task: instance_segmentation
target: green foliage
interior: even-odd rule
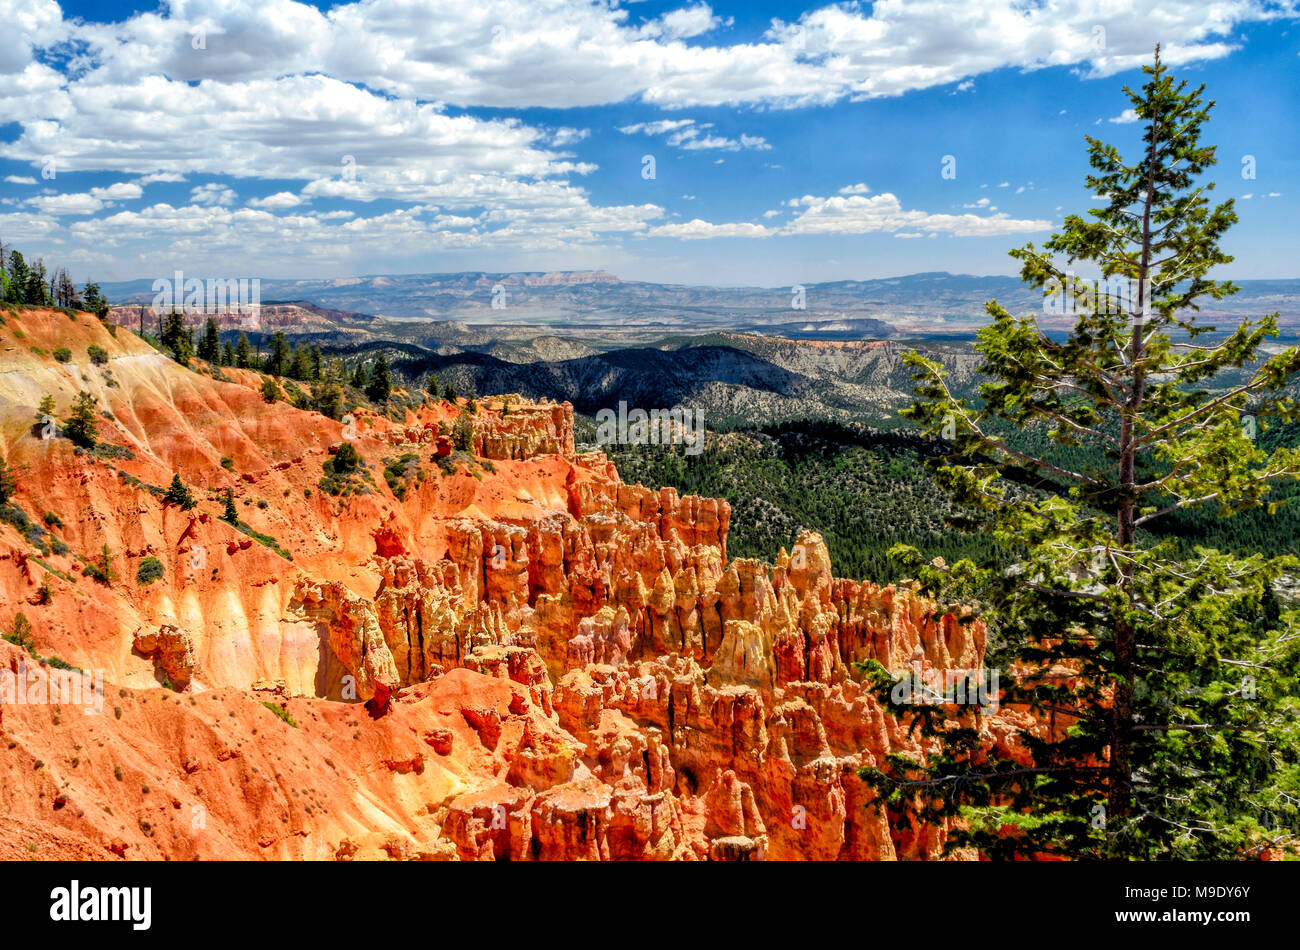
[[[385,355],[381,353],[377,359],[368,380],[364,386],[366,397],[375,403],[381,404],[387,401],[391,392],[391,386],[389,364]]]
[[[178,473],[174,473],[173,478],[163,497],[164,503],[177,505],[183,510],[187,511],[195,508],[196,502],[188,487],[182,482]]]
[[[96,445],[98,432],[98,398],[88,392],[79,392],[74,400],[69,417],[64,422],[63,431],[66,436],[76,444],[85,448],[92,448]]]
[[[360,456],[352,442],[345,441],[339,445],[333,457],[333,470],[340,474],[348,474],[357,470],[361,462]]]
[[[3,639],[32,653],[36,647],[31,623],[22,612],[17,612],[11,623],[9,631],[4,634]]]
[[[274,378],[269,377],[263,380],[260,391],[263,399],[268,403],[272,403],[281,397],[282,393],[279,385]]]
[[[108,360],[108,355],[106,350],[95,344],[90,344],[87,349],[87,354],[90,361],[93,365],[102,366],[107,364]]]
[[[457,451],[472,452],[474,447],[474,426],[467,415],[460,414],[453,426],[451,436],[452,444]]]
[[[164,320],[160,341],[163,348],[169,351],[173,359],[182,365],[188,365],[194,354],[194,347],[191,330],[185,324],[183,314],[173,309]]]
[[[60,363],[67,363],[71,360],[72,354],[70,349],[66,347],[58,347],[53,352],[53,358]]]
[[[319,487],[322,491],[335,496],[367,493],[373,480],[360,455],[352,443],[344,440],[337,448],[332,456],[324,461],[322,465],[324,476],[319,483]]]
[[[990,622],[989,665],[1001,671],[1001,703],[1049,725],[1046,734],[1022,734],[1022,755],[1002,756],[980,735],[975,708],[921,707],[898,701],[888,683],[872,678],[878,694],[932,752],[923,762],[895,754],[861,773],[891,808],[914,811],[923,823],[958,817],[949,846],[973,846],[992,857],[1227,858],[1258,853],[1271,839],[1261,816],[1279,800],[1296,800],[1299,751],[1295,718],[1300,652],[1294,617],[1272,593],[1280,574],[1300,565],[1294,557],[1240,556],[1203,547],[1190,551],[1150,530],[1172,515],[1213,503],[1224,516],[1265,507],[1279,479],[1300,477],[1300,451],[1255,442],[1242,422],[1244,413],[1289,424],[1300,415],[1283,387],[1300,369],[1300,351],[1293,347],[1259,360],[1260,344],[1278,333],[1276,315],[1245,322],[1215,344],[1203,339],[1211,329],[1196,322],[1197,303],[1231,294],[1237,289],[1206,274],[1229,260],[1218,241],[1236,219],[1231,200],[1211,207],[1201,175],[1216,159],[1199,140],[1210,110],[1201,93],[1171,79],[1158,56],[1140,93],[1125,89],[1144,129],[1142,158],[1128,166],[1113,147],[1089,138],[1089,193],[1104,196],[1089,220],[1072,214],[1042,248],[1018,248],[1022,280],[1052,296],[1087,289],[1066,268],[1084,260],[1105,276],[1132,281],[1132,293],[1105,291],[1079,310],[1073,331],[1063,342],[1042,333],[1033,317],[1014,317],[994,301],[977,344],[986,378],[975,401],[951,393],[941,364],[912,353],[918,400],[904,415],[950,446],[935,468],[936,482],[972,516],[965,521],[1006,551],[1005,556],[931,566],[915,548],[900,545],[896,555],[938,601]],[[1244,381],[1210,393],[1203,384],[1247,365]],[[1043,433],[1050,444],[1033,452],[1014,433]]]
[[[227,488],[224,497],[224,501],[222,519],[233,525],[237,524],[239,520],[237,510],[235,505],[233,491],[231,488]]]
[[[218,328],[215,320],[209,316],[205,323],[203,334],[198,344],[197,353],[199,358],[214,364],[219,362],[220,356],[220,341]]]
[[[85,562],[83,569],[83,573],[99,583],[108,586],[118,578],[113,566],[114,559],[110,548],[106,542],[102,547],[98,559],[94,562]]]
[[[283,376],[290,367],[291,354],[287,338],[283,332],[278,331],[272,335],[268,354],[263,364],[263,370],[277,377]]]
[[[279,718],[291,727],[298,728],[298,724],[291,716],[286,709],[273,702],[267,701],[263,701],[263,705],[275,714]]]
[[[983,536],[954,533],[944,522],[962,510],[936,495],[924,462],[936,452],[934,446],[911,432],[891,432],[860,425],[821,422],[804,424],[788,423],[709,437],[699,455],[687,455],[681,446],[613,445],[604,447],[626,483],[676,487],[680,493],[724,498],[733,506],[727,545],[729,556],[773,560],[781,547],[788,549],[803,530],[813,529],[824,537],[836,575],[887,583],[901,579],[907,573],[888,551],[903,537],[931,556],[941,556],[949,561],[992,554],[996,546]]]
[[[399,500],[404,500],[408,488],[424,480],[424,472],[419,466],[419,455],[412,453],[405,453],[399,459],[385,460],[384,477],[390,489]]]
[[[164,574],[163,564],[154,556],[150,555],[144,558],[139,565],[136,576],[137,583],[144,586],[162,578]]]
[[[14,470],[9,466],[4,457],[0,455],[0,505],[6,505],[16,490],[16,479]]]

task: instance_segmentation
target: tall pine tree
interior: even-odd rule
[[[1004,557],[987,563],[928,564],[912,549],[895,549],[926,587],[947,604],[980,611],[991,626],[988,663],[1000,672],[1003,706],[1032,714],[1040,729],[1023,734],[1025,756],[1000,756],[981,733],[975,708],[912,706],[880,664],[864,663],[884,699],[932,744],[924,761],[895,755],[862,773],[895,808],[916,810],[924,821],[956,819],[949,841],[1001,857],[1227,857],[1258,852],[1270,839],[1265,816],[1280,798],[1295,802],[1295,721],[1298,640],[1270,587],[1295,558],[1238,557],[1202,548],[1188,558],[1160,527],[1175,512],[1202,507],[1226,515],[1262,505],[1279,479],[1300,477],[1300,449],[1264,449],[1255,436],[1270,421],[1291,424],[1299,415],[1284,386],[1300,368],[1300,350],[1261,354],[1261,344],[1279,334],[1276,315],[1250,320],[1223,334],[1197,320],[1199,304],[1237,291],[1207,274],[1231,260],[1219,243],[1236,218],[1231,200],[1211,206],[1204,171],[1215,163],[1215,149],[1200,142],[1213,103],[1169,74],[1157,51],[1141,91],[1125,90],[1144,132],[1142,154],[1127,164],[1116,148],[1089,137],[1087,188],[1105,202],[1084,216],[1072,214],[1042,248],[1020,247],[1021,276],[1054,306],[1063,298],[1078,305],[1073,331],[1059,341],[993,302],[977,343],[986,379],[974,403],[952,395],[941,364],[912,353],[919,400],[906,413],[953,449],[936,470],[939,484],[976,513],[973,525],[1001,542]],[[1081,262],[1108,282],[1091,285],[1065,269]]]

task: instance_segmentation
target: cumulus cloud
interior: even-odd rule
[[[191,189],[191,201],[196,205],[204,206],[213,205],[231,205],[239,198],[234,190],[226,186],[215,183],[209,183]]]
[[[697,218],[687,222],[666,224],[650,229],[647,236],[654,237],[666,237],[687,240],[711,238],[734,237],[760,238],[770,236],[774,231],[762,225],[746,222],[715,224]]]
[[[1170,65],[1222,57],[1238,46],[1241,26],[1283,15],[1282,6],[1250,0],[1138,0],[1121,6],[1104,0],[884,0],[828,4],[742,39],[704,2],[686,2],[641,19],[625,5],[574,0],[481,0],[471,5],[428,0],[356,0],[322,8],[292,0],[175,0],[111,24],[65,18],[56,0],[0,0],[0,120],[17,128],[0,147],[0,157],[38,168],[52,155],[63,173],[110,172],[129,180],[102,188],[23,199],[29,211],[2,216],[6,237],[74,236],[88,248],[127,246],[161,233],[200,254],[203,241],[245,240],[248,249],[296,246],[308,254],[340,254],[339,248],[411,238],[420,247],[558,247],[673,228],[685,236],[749,236],[880,225],[908,215],[891,196],[849,192],[799,207],[795,222],[774,231],[752,224],[658,223],[663,210],[652,204],[599,205],[579,183],[595,166],[561,150],[584,141],[586,129],[534,126],[521,119],[466,114],[458,108],[564,108],[634,102],[666,111],[621,131],[654,136],[672,148],[710,152],[769,151],[763,136],[728,132],[668,110],[723,106],[781,108],[892,96],[972,79],[996,70],[1069,66],[1085,76],[1107,75],[1145,63],[1157,38]],[[1022,223],[1003,216],[954,215],[900,232],[1001,233]],[[194,182],[189,205],[122,210],[150,184]],[[301,205],[318,198],[413,205],[383,214],[302,213]],[[241,179],[274,182],[275,193],[235,209]],[[39,176],[13,175],[7,183],[35,185]],[[111,214],[62,226],[56,218]],[[1094,43],[1095,27],[1107,30],[1104,48]]]
[[[987,215],[967,214],[937,214],[903,208],[898,198],[889,192],[873,196],[855,195],[825,197],[805,196],[794,202],[803,210],[783,229],[786,234],[863,234],[877,232],[909,232],[919,230],[951,234],[957,236],[992,236],[1048,230],[1052,225],[1050,221],[1013,219],[1003,213]]]
[[[1200,0],[1174,5],[1148,0],[1118,6],[1108,0],[1048,0],[1030,5],[1013,0],[881,0],[873,4],[841,3],[810,10],[789,24],[778,20],[756,41],[724,43],[723,21],[703,2],[674,9],[640,26],[631,25],[627,8],[579,0],[494,0],[454,5],[432,0],[360,0],[323,10],[291,0],[171,0],[167,14],[147,12],[110,26],[65,24],[52,0],[4,0],[12,8],[37,10],[20,30],[9,74],[41,64],[25,52],[72,32],[89,46],[90,59],[108,78],[130,76],[145,62],[177,80],[249,81],[317,70],[394,95],[468,106],[561,107],[606,104],[635,98],[669,107],[757,104],[784,106],[883,96],[962,81],[1003,67],[1030,69],[1067,64],[1090,76],[1108,75],[1145,63],[1155,42],[1162,39],[1169,64],[1223,57],[1236,48],[1238,26],[1282,16],[1286,5],[1244,0]],[[204,29],[204,49],[192,49],[191,30]],[[684,41],[712,34],[714,46]],[[1107,32],[1104,47],[1094,42],[1098,26]],[[38,85],[50,76],[34,75],[28,81]]]
[[[262,198],[255,198],[248,201],[248,206],[271,210],[293,208],[303,203],[302,199],[292,192],[282,191]]]

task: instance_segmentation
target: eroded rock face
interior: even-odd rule
[[[157,668],[178,691],[184,691],[189,688],[198,668],[192,641],[188,633],[172,624],[163,624],[156,630],[137,630],[133,637],[133,649],[153,660]]]
[[[806,533],[771,563],[727,557],[728,503],[625,483],[601,453],[574,455],[572,407],[485,396],[474,415],[474,459],[450,450],[448,435],[465,407],[432,403],[399,422],[367,415],[351,437],[369,472],[383,473],[386,460],[413,455],[423,472],[397,497],[380,477],[363,493],[335,499],[318,490],[323,461],[344,436],[340,423],[259,397],[257,375],[229,369],[224,382],[185,371],[127,333],[112,337],[95,323],[23,312],[27,342],[47,349],[71,332],[122,357],[119,388],[102,390],[106,438],[135,452],[116,469],[22,437],[6,456],[33,469],[17,498],[26,510],[58,512],[74,553],[109,544],[129,569],[148,555],[165,564],[164,578],[152,585],[58,586],[52,602],[41,602],[27,541],[0,525],[0,602],[24,604],[41,650],[122,682],[148,728],[114,717],[73,741],[147,747],[151,729],[175,729],[181,744],[149,757],[145,784],[193,797],[204,774],[247,756],[259,765],[227,789],[231,801],[205,801],[221,832],[199,842],[59,810],[69,855],[387,857],[446,859],[879,859],[936,857],[944,832],[877,809],[856,771],[891,752],[923,752],[857,682],[852,664],[866,659],[927,674],[981,666],[984,625],[945,615],[909,590],[836,578],[822,539]],[[231,488],[257,540],[216,517],[190,516],[165,506],[140,486],[166,483],[174,471],[212,497]],[[277,772],[268,725],[292,746],[299,788],[329,788],[328,808],[302,809],[259,777]],[[26,426],[33,411],[22,399],[63,383],[43,364],[9,371],[0,385]],[[84,761],[78,768],[12,769],[9,776],[36,801],[55,770],[84,798],[103,785]],[[23,745],[50,762],[67,741],[48,720],[24,711]],[[196,695],[198,710],[147,702],[159,673]],[[1017,749],[1017,723],[1005,715],[987,718],[987,735],[1004,751]],[[245,752],[225,740],[217,726],[233,711]],[[302,729],[278,721],[262,704],[272,698]],[[149,803],[123,799],[113,810],[129,815]],[[26,804],[20,821],[44,820]]]

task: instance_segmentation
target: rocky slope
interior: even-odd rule
[[[728,503],[624,483],[603,454],[575,454],[571,406],[485,398],[473,416],[474,452],[453,452],[448,435],[464,405],[428,404],[398,423],[366,411],[340,422],[261,399],[257,374],[226,370],[223,379],[180,367],[127,332],[85,317],[33,311],[9,317],[0,329],[0,449],[22,477],[0,533],[0,624],[9,632],[19,611],[32,623],[31,650],[0,643],[0,681],[25,683],[37,701],[0,704],[0,857],[590,859],[934,858],[944,831],[875,809],[855,770],[910,744],[906,729],[863,691],[849,664],[866,657],[931,674],[981,665],[983,625],[940,615],[909,591],[835,579],[821,538],[808,533],[771,563],[727,559]],[[42,395],[53,394],[61,418],[79,390],[99,398],[101,448],[86,453],[35,420]],[[100,710],[48,701],[47,678],[68,675],[35,662],[32,650],[101,676]],[[345,439],[360,453],[364,469],[325,490],[322,467]],[[177,473],[199,500],[188,512],[160,497]],[[990,741],[1015,745],[1015,726],[1006,715],[983,717]],[[226,490],[235,496],[239,526],[220,520]],[[111,556],[107,584],[93,576],[105,544]],[[152,557],[162,566],[160,580],[139,571]],[[91,344],[107,351],[106,364],[88,359]]]

